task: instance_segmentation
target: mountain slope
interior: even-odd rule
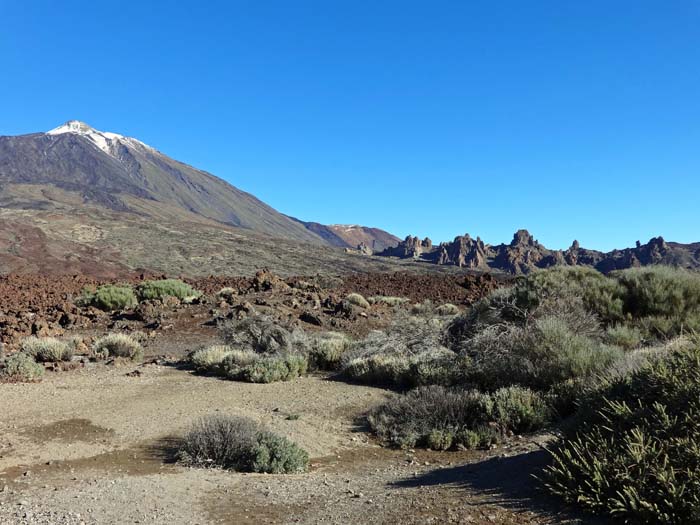
[[[172,159],[138,140],[112,133],[98,131],[81,122],[71,121],[47,133],[0,137],[0,204],[4,207],[46,209],[52,206],[50,195],[45,194],[29,203],[18,198],[16,185],[39,184],[78,194],[84,203],[98,205],[115,211],[144,213],[148,215],[148,201],[156,202],[169,208],[174,218],[184,211],[226,224],[292,240],[322,244],[326,243],[321,237],[247,193],[210,174]],[[141,200],[138,210],[127,204],[129,196]]]
[[[309,230],[323,238],[329,245],[346,248],[356,248],[363,243],[375,252],[379,252],[396,246],[402,241],[399,238],[381,229],[355,225],[325,225],[314,222],[306,222],[293,218]]]

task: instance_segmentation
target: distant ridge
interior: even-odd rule
[[[432,240],[409,236],[395,247],[383,251],[377,255],[421,260],[439,265],[449,265],[482,270],[494,269],[513,274],[527,273],[534,270],[561,265],[589,266],[605,273],[615,270],[657,264],[673,265],[691,269],[700,269],[700,243],[684,244],[667,242],[661,237],[655,237],[645,244],[637,242],[635,247],[604,252],[582,248],[576,240],[567,250],[550,250],[543,246],[526,230],[518,230],[509,244],[492,245],[486,244],[478,237],[474,239],[468,234],[456,237],[453,241],[433,245]]]

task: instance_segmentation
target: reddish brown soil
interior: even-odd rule
[[[437,303],[451,303],[463,305],[471,304],[499,286],[499,282],[490,274],[454,276],[448,275],[426,274],[422,275],[399,272],[394,273],[376,273],[358,274],[349,276],[345,279],[340,291],[344,293],[356,292],[366,296],[376,295],[406,297],[415,302],[419,302],[427,299]]]
[[[254,277],[212,277],[187,280],[205,294],[198,305],[185,305],[169,302],[165,305],[159,303],[140,305],[139,312],[107,314],[91,307],[79,307],[76,303],[83,289],[114,281],[79,275],[66,276],[30,275],[11,275],[0,277],[0,295],[3,299],[0,309],[0,342],[14,346],[24,337],[31,335],[61,335],[73,329],[103,330],[117,328],[140,330],[146,329],[195,330],[216,318],[240,316],[254,311],[309,329],[340,330],[357,336],[384,325],[391,319],[391,310],[378,304],[369,309],[342,310],[339,306],[348,293],[357,292],[367,296],[379,295],[407,297],[416,302],[429,299],[437,303],[449,302],[461,305],[470,305],[500,284],[490,275],[467,276],[439,275],[419,275],[407,273],[374,273],[350,275],[344,278],[294,277],[284,280],[268,272],[260,272]],[[224,287],[234,288],[234,297],[226,303],[216,297],[216,293]],[[136,283],[149,276],[132,273],[119,281]]]

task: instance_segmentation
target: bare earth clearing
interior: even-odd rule
[[[556,504],[533,505],[532,497],[539,501],[531,475],[544,457],[532,440],[487,452],[411,452],[379,448],[357,424],[357,417],[386,394],[382,390],[313,377],[266,385],[242,383],[197,376],[168,366],[143,365],[140,377],[128,376],[134,367],[90,367],[74,372],[50,375],[40,384],[0,384],[4,415],[0,428],[0,523],[409,523],[559,523],[566,519],[557,513]],[[250,416],[305,447],[313,457],[310,473],[290,476],[257,475],[185,468],[172,463],[171,452],[174,440],[195,417],[214,412]]]

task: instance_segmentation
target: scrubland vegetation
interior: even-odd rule
[[[567,267],[537,272],[519,279],[512,287],[499,289],[464,313],[444,321],[439,310],[424,304],[411,307],[411,315],[397,317],[391,327],[352,344],[342,359],[341,374],[347,379],[397,388],[399,392],[367,415],[370,426],[386,444],[407,448],[422,446],[440,450],[486,446],[516,434],[555,426],[566,417],[574,421],[552,449],[553,463],[542,477],[551,491],[569,501],[631,523],[695,523],[700,512],[698,414],[700,395],[700,340],[693,335],[700,326],[700,274],[664,267],[634,268],[606,276],[589,269]]]
[[[209,468],[220,468],[238,471],[277,474],[306,472],[309,459],[308,454],[292,442],[283,437],[265,430],[253,421],[243,417],[209,416],[196,421],[183,438],[177,454],[179,461],[189,466]]]
[[[183,281],[172,279],[163,279],[161,280],[146,280],[134,287],[128,284],[109,284],[98,286],[95,290],[85,289],[78,301],[81,305],[92,306],[109,312],[134,308],[140,301],[157,300],[163,300],[170,296],[183,301],[189,301],[198,297],[202,294]]]
[[[259,383],[267,383],[290,380],[306,374],[310,370],[332,370],[338,367],[341,358],[350,341],[342,334],[331,332],[308,334],[297,328],[287,328],[265,316],[254,315],[241,320],[223,322],[219,327],[224,344],[199,349],[191,353],[188,358],[189,363],[199,372],[220,376],[228,379]]]

